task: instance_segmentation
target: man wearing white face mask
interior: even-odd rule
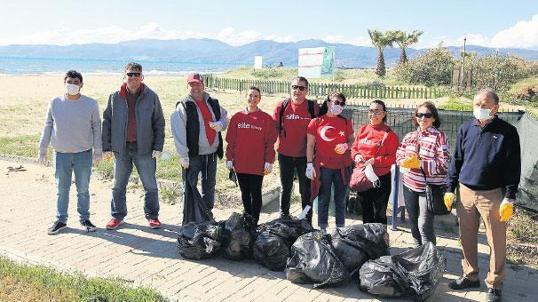
[[[487,240],[491,250],[489,270],[485,282],[488,288],[487,301],[500,301],[503,282],[505,275],[506,249],[506,221],[512,216],[514,203],[520,179],[521,162],[519,136],[515,127],[497,117],[497,113],[499,106],[499,99],[496,93],[490,89],[485,89],[478,92],[474,99],[474,115],[476,119],[463,123],[458,132],[455,151],[449,168],[447,193],[445,195],[445,204],[449,210],[455,198],[454,191],[459,182],[461,201],[457,205],[457,211],[459,218],[459,227],[463,258],[462,263],[463,276],[449,284],[450,288],[456,290],[479,287],[480,283],[478,279],[477,234],[481,217],[486,227]]]
[[[73,70],[67,72],[64,78],[66,94],[50,101],[44,127],[40,140],[38,162],[42,164],[46,163],[47,148],[50,142],[54,150],[53,161],[58,192],[57,197],[57,220],[48,230],[49,235],[56,234],[66,227],[69,198],[69,191],[71,184],[72,174],[74,171],[78,202],[77,209],[80,216],[80,223],[88,232],[95,231],[95,226],[89,221],[89,184],[91,172],[92,161],[99,161],[102,155],[101,132],[101,123],[99,110],[97,102],[93,99],[79,93],[83,85],[83,79],[81,74]]]

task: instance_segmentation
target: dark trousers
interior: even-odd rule
[[[259,175],[237,173],[237,177],[241,192],[242,200],[244,208],[244,212],[249,214],[253,217],[256,225],[258,221],[262,205],[262,188],[263,176]]]
[[[379,177],[380,186],[371,189],[358,194],[362,197],[361,202],[363,212],[363,223],[378,223],[387,224],[386,210],[391,190],[391,173],[389,172],[388,174],[380,176]]]
[[[281,215],[289,215],[291,193],[295,172],[297,173],[302,203],[302,210],[308,205],[312,206],[310,199],[311,194],[310,181],[305,175],[306,165],[307,162],[306,157],[291,157],[283,155],[279,153],[278,157],[280,169],[281,191],[280,202],[280,207]],[[307,215],[307,220],[312,221],[312,209]]]
[[[434,229],[434,214],[428,211],[424,192],[416,192],[404,185],[403,188],[403,192],[406,209],[408,213],[411,230],[412,235],[417,246],[425,244],[429,241],[436,245],[436,239]]]
[[[215,199],[216,172],[217,166],[217,156],[215,152],[214,154],[202,155],[190,158],[189,169],[182,169],[182,176],[184,184],[184,195],[183,197],[184,203],[182,224],[184,225],[190,222],[195,222],[199,223],[213,220],[212,210],[214,205]],[[201,175],[202,192],[199,191],[197,186],[200,173]]]

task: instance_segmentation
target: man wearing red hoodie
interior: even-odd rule
[[[126,188],[134,163],[145,191],[145,200],[144,209],[146,218],[151,228],[160,228],[161,224],[158,218],[159,212],[158,189],[155,176],[156,168],[156,159],[160,158],[164,143],[164,133],[165,121],[159,99],[156,93],[146,86],[143,82],[142,65],[133,62],[126,65],[124,76],[124,82],[119,90],[110,95],[106,108],[103,114],[102,133],[103,152],[114,153],[114,183],[112,191],[111,213],[112,218],[105,227],[110,230],[118,228],[127,214],[126,199]]]
[[[273,118],[277,124],[278,138],[278,145],[277,150],[280,169],[281,190],[280,203],[280,213],[281,217],[285,217],[289,216],[290,201],[293,182],[295,173],[297,174],[303,209],[309,204],[311,207],[310,195],[311,197],[310,184],[310,180],[305,176],[305,172],[307,165],[306,151],[307,137],[307,127],[311,120],[319,115],[319,105],[314,101],[306,99],[309,85],[307,79],[303,77],[297,77],[292,80],[290,90],[290,98],[284,100],[280,102],[274,112]],[[310,211],[307,216],[308,220],[311,221],[312,211]]]

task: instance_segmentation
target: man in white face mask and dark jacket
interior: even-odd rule
[[[474,119],[466,122],[460,126],[457,137],[454,154],[449,168],[448,181],[448,191],[445,195],[445,204],[449,210],[455,198],[454,191],[459,182],[461,201],[456,205],[459,218],[459,227],[463,258],[462,263],[463,276],[449,284],[450,288],[456,290],[481,287],[478,279],[477,236],[480,218],[485,222],[487,239],[491,250],[489,271],[485,280],[488,290],[487,301],[500,301],[503,282],[505,275],[506,249],[506,221],[513,215],[513,207],[520,179],[521,161],[519,137],[515,127],[497,117],[497,113],[499,106],[499,99],[496,93],[490,89],[485,89],[478,92],[474,99]]]
[[[80,223],[88,232],[95,231],[95,226],[89,221],[89,186],[92,162],[100,160],[102,156],[101,123],[98,103],[93,99],[80,94],[83,83],[82,75],[76,71],[72,70],[67,72],[64,78],[65,94],[50,101],[46,118],[39,145],[39,153],[38,162],[45,164],[48,145],[51,143],[54,150],[53,161],[57,186],[57,213],[56,221],[48,230],[49,235],[57,234],[66,227],[68,215],[69,192],[71,185],[72,174],[74,171],[78,202],[77,209],[80,216]]]

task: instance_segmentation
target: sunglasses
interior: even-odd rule
[[[431,113],[417,113],[415,116],[418,118],[432,118],[433,116],[433,114]]]
[[[334,105],[345,106],[345,102],[343,101],[335,100],[337,101],[331,101]]]
[[[141,73],[132,72],[131,73],[127,73],[125,74],[129,77],[140,77],[141,75]]]
[[[307,88],[306,86],[294,85],[293,85],[290,87],[294,90],[298,90],[297,89],[301,91],[305,91]]]
[[[378,110],[368,110],[368,113],[374,115],[380,115],[384,113],[384,111]]]

